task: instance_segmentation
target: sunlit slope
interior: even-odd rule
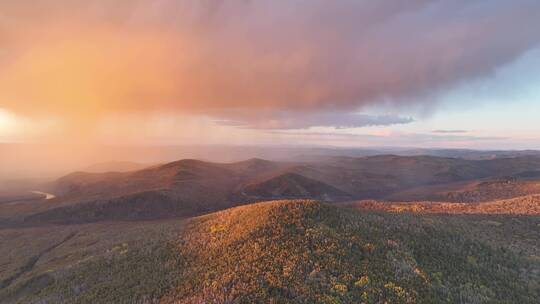
[[[528,262],[504,250],[496,249],[427,218],[400,215],[351,212],[311,201],[282,201],[237,208],[201,218],[192,223],[191,232],[181,243],[181,251],[195,255],[197,262],[192,275],[187,281],[196,283],[180,285],[174,293],[181,303],[236,300],[242,302],[290,301],[302,303],[381,303],[385,301],[396,303],[435,302],[502,302],[506,301],[533,302],[539,299],[531,284],[534,280],[521,276]],[[205,279],[200,281],[199,273],[204,273]]]
[[[539,299],[538,254],[538,218],[496,218],[503,224],[496,226],[480,224],[492,218],[475,216],[470,218],[367,212],[343,209],[311,201],[275,201],[243,206],[183,221],[125,224],[108,229],[102,224],[71,226],[64,234],[71,237],[67,240],[59,236],[60,244],[38,260],[33,269],[16,279],[0,292],[2,303],[223,303],[420,303],[537,303]],[[520,249],[509,245],[519,235],[520,239],[532,239]]]
[[[498,214],[531,215],[540,216],[540,195],[529,195],[503,200],[497,200],[488,202],[474,203],[429,202],[431,201],[411,202],[383,202],[371,200],[348,202],[340,205],[348,207],[366,210],[375,210],[395,212],[429,213],[448,214],[489,214],[493,215]]]

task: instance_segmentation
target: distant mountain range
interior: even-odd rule
[[[539,187],[532,184],[526,187],[525,180],[535,180],[535,170],[540,170],[540,157],[528,156],[482,160],[426,156],[410,156],[381,155],[364,157],[327,157],[318,161],[276,162],[257,158],[233,163],[215,163],[189,159],[148,167],[137,171],[96,173],[78,172],[62,177],[52,184],[48,191],[58,196],[54,199],[44,202],[30,214],[20,215],[25,223],[77,223],[110,220],[156,219],[181,216],[186,217],[202,214],[262,200],[281,199],[313,199],[330,202],[336,202],[369,199],[397,199],[401,196],[422,200],[436,198],[443,200],[478,201],[469,197],[482,196],[489,200],[495,198],[509,198],[514,194],[534,194]],[[477,183],[477,193],[458,191],[455,184]],[[488,181],[513,176],[516,186],[504,184],[500,187]],[[513,194],[493,196],[490,189],[500,189]]]
[[[151,165],[168,163],[180,159],[196,159],[214,162],[236,162],[255,157],[274,161],[299,162],[316,162],[334,157],[361,157],[381,155],[416,156],[432,156],[481,160],[499,158],[508,158],[528,156],[540,156],[540,151],[530,150],[515,151],[505,150],[433,149],[398,147],[357,147],[307,146],[280,145],[257,146],[208,145],[174,146],[95,146],[83,156],[69,153],[54,145],[46,145],[26,143],[0,143],[0,191],[7,182],[33,179],[38,180],[56,178],[76,170],[91,172],[128,171],[138,170]]]

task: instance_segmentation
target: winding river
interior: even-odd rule
[[[35,194],[45,195],[45,200],[55,199],[53,198],[57,197],[53,194],[45,192],[39,191],[30,191]]]

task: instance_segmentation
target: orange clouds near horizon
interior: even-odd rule
[[[67,121],[68,125],[81,129],[88,128],[103,114],[128,110],[137,108],[137,101],[143,98],[154,98],[158,103],[163,96],[170,96],[173,89],[177,84],[173,82],[175,78],[170,70],[170,55],[180,53],[172,50],[173,46],[165,44],[162,35],[138,33],[137,37],[115,33],[109,30],[85,29],[72,30],[68,33],[54,34],[42,39],[18,54],[16,58],[4,65],[4,69],[0,74],[0,95],[6,107],[14,111],[32,116],[58,116]]]
[[[4,47],[0,55],[0,107],[32,120],[51,120],[57,122],[50,138],[71,137],[92,137],[110,117],[135,114],[172,113],[197,117],[212,117],[233,129],[235,125],[244,129],[330,127],[358,127],[373,124],[409,123],[408,117],[371,117],[351,114],[379,104],[389,105],[397,112],[412,105],[432,109],[436,102],[427,97],[465,81],[485,77],[498,67],[513,61],[540,42],[536,29],[540,24],[539,2],[526,0],[520,5],[500,3],[490,5],[468,1],[403,1],[383,0],[372,3],[361,1],[321,1],[261,2],[234,0],[230,1],[94,1],[40,0],[32,4],[15,2],[0,3],[0,41]],[[169,132],[190,132],[181,128]]]

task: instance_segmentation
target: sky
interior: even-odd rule
[[[155,1],[109,1],[35,0],[37,1],[0,1],[0,143],[44,143],[67,146],[76,144],[153,145],[223,144],[236,145],[323,145],[357,147],[399,146],[404,147],[496,149],[540,149],[540,2],[536,0],[437,0],[326,1],[322,0],[259,1],[242,0]]]

